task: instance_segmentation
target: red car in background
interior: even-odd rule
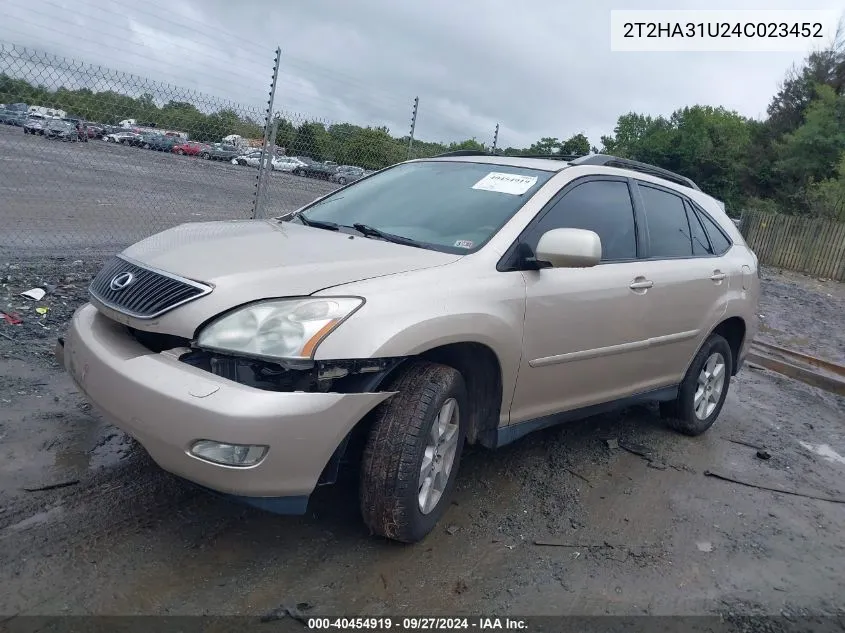
[[[181,155],[195,156],[200,154],[203,150],[208,148],[208,146],[204,144],[192,141],[186,141],[184,142],[173,146],[172,152]]]

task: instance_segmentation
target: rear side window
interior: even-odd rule
[[[649,255],[654,258],[668,258],[691,257],[693,253],[693,243],[684,203],[682,197],[640,184],[639,189],[644,204],[650,242]]]
[[[544,233],[550,230],[560,228],[574,228],[590,230],[598,234],[601,240],[603,262],[636,259],[636,234],[633,208],[627,183],[622,181],[594,180],[578,185],[565,194],[540,220],[529,242],[530,247],[535,250],[540,237]]]
[[[692,240],[693,256],[704,256],[713,254],[707,235],[698,216],[689,203],[685,203]]]
[[[713,248],[714,254],[721,256],[731,247],[731,242],[724,233],[710,217],[703,213],[698,213],[706,230]]]

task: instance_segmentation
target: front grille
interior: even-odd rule
[[[94,279],[88,289],[93,298],[108,307],[133,317],[147,319],[154,318],[185,303],[210,293],[211,287],[163,272],[150,269],[119,256],[109,261]],[[122,289],[112,286],[113,281],[122,275],[124,280],[131,279]]]

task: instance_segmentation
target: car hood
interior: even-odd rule
[[[122,254],[141,264],[213,286],[211,293],[148,322],[108,314],[137,328],[161,331],[190,338],[199,324],[232,307],[263,298],[304,296],[335,286],[360,280],[449,264],[460,259],[461,255],[448,254],[275,220],[238,220],[181,225],[150,237],[125,249]]]

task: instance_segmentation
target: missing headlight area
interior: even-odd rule
[[[374,391],[391,370],[401,362],[403,358],[357,359],[311,362],[306,365],[293,366],[245,357],[233,356],[199,349],[195,349],[180,356],[181,361],[214,374],[253,388],[279,392],[303,391],[308,392],[362,393]]]

